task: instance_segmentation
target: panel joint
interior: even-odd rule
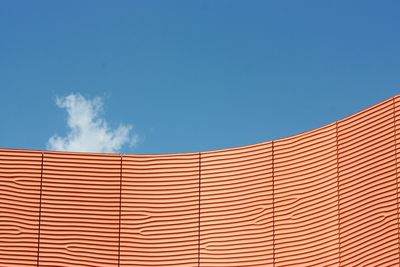
[[[395,164],[396,172],[395,170],[396,178],[396,194],[397,202],[396,200],[397,206],[397,211],[398,239],[399,259],[399,265],[400,263],[400,232],[399,203],[399,189],[398,172],[398,168],[397,149],[397,134],[396,115],[396,107],[395,103],[396,97],[392,98],[393,118],[394,136],[395,152],[394,150],[395,160]]]
[[[198,245],[198,267],[200,267],[200,228],[200,224],[201,214],[200,216],[201,208],[201,152],[199,152],[198,157],[199,155],[198,161],[199,165],[198,174]]]
[[[272,215],[273,213],[272,219],[273,237],[273,266],[277,265],[276,264],[275,261],[276,257],[275,246],[275,165],[274,167],[275,161],[275,154],[274,147],[275,143],[276,142],[272,141],[272,208],[273,210]]]
[[[121,213],[122,205],[122,173],[123,155],[120,155],[120,168],[119,187],[119,217],[118,236],[118,267],[120,266],[120,262],[121,246]]]
[[[41,155],[41,162],[40,181],[40,188],[39,205],[39,209],[38,228],[38,233],[37,252],[37,267],[39,267],[39,263],[40,245],[41,225],[41,221],[42,205],[42,192],[43,178],[43,174],[44,156],[44,152],[42,152]]]
[[[335,129],[336,149],[336,167],[337,187],[337,196],[338,224],[338,247],[339,253],[338,257],[339,261],[339,267],[341,266],[341,221],[340,202],[340,178],[339,180],[340,175],[339,156],[339,143],[338,126],[338,122],[335,122]]]

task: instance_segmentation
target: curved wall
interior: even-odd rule
[[[318,129],[283,139],[239,148],[197,153],[156,155],[120,155],[50,152],[0,149],[0,267],[65,266],[200,267],[317,266],[399,266],[399,212],[397,150],[400,107],[400,97],[394,97],[349,117]]]

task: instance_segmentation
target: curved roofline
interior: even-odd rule
[[[262,142],[249,144],[240,146],[217,149],[202,151],[185,152],[167,153],[140,153],[136,154],[114,153],[92,152],[87,152],[81,151],[77,152],[71,151],[42,150],[32,149],[10,148],[0,148],[0,150],[27,151],[45,153],[58,153],[81,154],[102,155],[106,155],[137,156],[146,156],[179,155],[188,155],[202,153],[207,153],[228,151],[232,150],[248,148],[263,145],[270,143],[293,138],[313,132],[330,126],[339,122],[343,122],[368,111],[386,103],[389,101],[393,101],[400,96],[398,93],[397,95],[381,101],[378,103],[367,107],[353,113],[339,120],[323,125],[319,127],[308,130],[290,135],[280,138]]]

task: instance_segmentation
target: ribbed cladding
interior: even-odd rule
[[[164,267],[198,267],[198,226],[199,192],[199,156],[197,152],[192,154],[150,155],[140,155],[124,156],[123,161],[121,240],[121,256],[120,261],[121,267],[147,267],[151,266]]]
[[[205,152],[201,154],[200,241],[200,267],[242,267],[273,266],[273,233],[272,148],[272,142],[257,145],[211,152]]]
[[[341,245],[341,266],[399,266],[397,206],[397,187],[395,149],[393,114],[393,103],[390,99],[338,122],[338,154],[340,197]]]
[[[40,194],[41,166],[41,153],[33,151],[0,150],[0,250],[0,267],[22,267],[27,266],[31,267],[37,265],[39,212]]]
[[[276,267],[283,266],[339,266],[339,244],[338,194],[337,185],[336,129],[335,123],[321,128],[274,142],[274,161],[275,237],[275,243]]]
[[[396,141],[395,139],[396,151],[396,166],[397,186],[397,194],[398,216],[398,223],[400,223],[400,100],[400,96],[396,96],[393,98],[394,112],[394,122]],[[399,224],[398,228],[399,240],[399,255],[400,253],[400,224]]]
[[[80,266],[107,267],[118,266],[118,244],[119,222],[120,190],[120,157],[116,155],[104,155],[84,153],[46,153],[44,157],[44,168],[42,186],[42,197],[40,241],[39,266],[43,267]]]

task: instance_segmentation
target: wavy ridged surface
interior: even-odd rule
[[[399,247],[399,256],[400,254],[400,181],[399,177],[400,173],[400,96],[397,96],[393,98],[394,111],[394,129],[396,138],[395,138],[396,160],[396,167],[397,189],[397,193],[396,191],[397,199],[397,212],[399,227],[398,231]],[[400,258],[399,261],[400,263]]]
[[[120,173],[121,161],[119,156],[109,155],[75,154],[71,153],[46,153],[44,157],[43,170],[40,240],[39,267],[80,266],[106,267],[118,265],[119,214],[120,198]]]
[[[338,202],[336,156],[336,128],[334,124],[323,128],[274,142],[274,176],[275,226],[275,244],[276,266],[338,266],[339,239],[338,234],[339,225],[338,218]]]
[[[208,267],[225,266],[273,266],[273,218],[272,157],[272,147],[270,143],[222,151],[201,153],[201,185],[200,208],[200,231],[201,235],[200,250],[200,266]]]
[[[37,255],[40,196],[41,166],[42,158],[42,152],[6,150],[1,150],[0,153],[0,257],[0,267],[36,266],[37,262]]]
[[[223,150],[197,153],[159,155],[116,155],[81,153],[62,153],[0,149],[0,267],[107,267],[229,267],[332,266],[345,267],[400,266],[399,254],[400,184],[400,97],[394,97],[342,120],[318,129],[276,141]]]
[[[338,163],[340,198],[340,222],[341,266],[399,266],[399,250],[398,227],[396,160],[395,151],[394,124],[394,117],[393,100],[388,100],[367,110],[354,115],[338,123]]]
[[[199,153],[178,155],[124,156],[122,173],[124,178],[122,188],[121,258],[121,266],[143,267],[150,266],[165,267],[170,266],[193,267],[198,266],[198,235],[199,187]]]

